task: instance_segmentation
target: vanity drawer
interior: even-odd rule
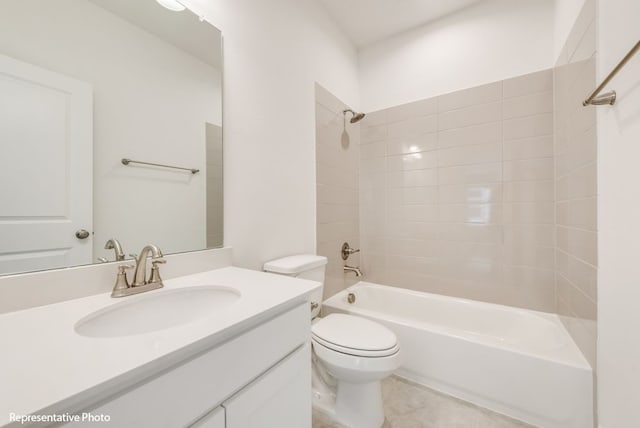
[[[310,325],[308,304],[302,304],[252,329],[169,371],[124,391],[119,395],[85,411],[95,415],[109,415],[112,425],[120,428],[148,426],[156,428],[173,428],[189,426],[208,412],[275,365],[292,352],[308,342],[310,333]],[[68,424],[64,426],[89,426],[93,424]],[[94,426],[104,426],[104,422],[98,423]]]

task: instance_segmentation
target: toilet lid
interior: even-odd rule
[[[380,324],[361,317],[344,314],[330,314],[312,325],[311,329],[313,338],[321,344],[337,351],[353,355],[370,356],[386,356],[395,353],[398,349],[396,336],[392,331]]]

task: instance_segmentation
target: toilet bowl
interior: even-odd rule
[[[311,338],[313,353],[313,384],[314,406],[318,406],[324,413],[329,413],[337,422],[353,428],[380,428],[384,422],[384,414],[381,389],[381,380],[393,373],[399,367],[401,354],[397,339],[394,333],[380,324],[358,316],[343,314],[330,314],[323,318],[319,318],[323,287],[312,295],[311,314],[312,321]],[[313,255],[297,255],[265,263],[264,271],[315,280],[324,284],[324,272],[327,258]]]
[[[342,314],[330,314],[312,325],[312,346],[314,354],[324,367],[337,381],[334,415],[338,421],[354,428],[380,427],[384,422],[384,415],[380,381],[398,369],[400,362],[399,347],[395,335],[385,327],[377,323],[357,316]]]

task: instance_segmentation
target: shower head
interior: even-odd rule
[[[350,109],[347,109],[343,111],[343,113],[346,117],[346,113],[349,113],[349,111],[352,115],[352,117],[349,122],[353,124],[358,122],[363,119],[366,115],[365,113],[357,113]]]

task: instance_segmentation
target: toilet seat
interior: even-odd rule
[[[401,351],[398,349],[391,355],[379,357],[373,357],[359,356],[343,353],[330,348],[326,347],[314,339],[312,339],[313,352],[332,375],[341,381],[345,381],[349,383],[364,383],[378,381],[387,376],[397,369],[400,365],[401,359]]]
[[[377,323],[361,317],[344,314],[330,314],[312,325],[312,339],[317,343],[329,349],[341,353],[361,357],[385,357],[393,355],[398,352],[399,348],[395,334],[387,328]]]

